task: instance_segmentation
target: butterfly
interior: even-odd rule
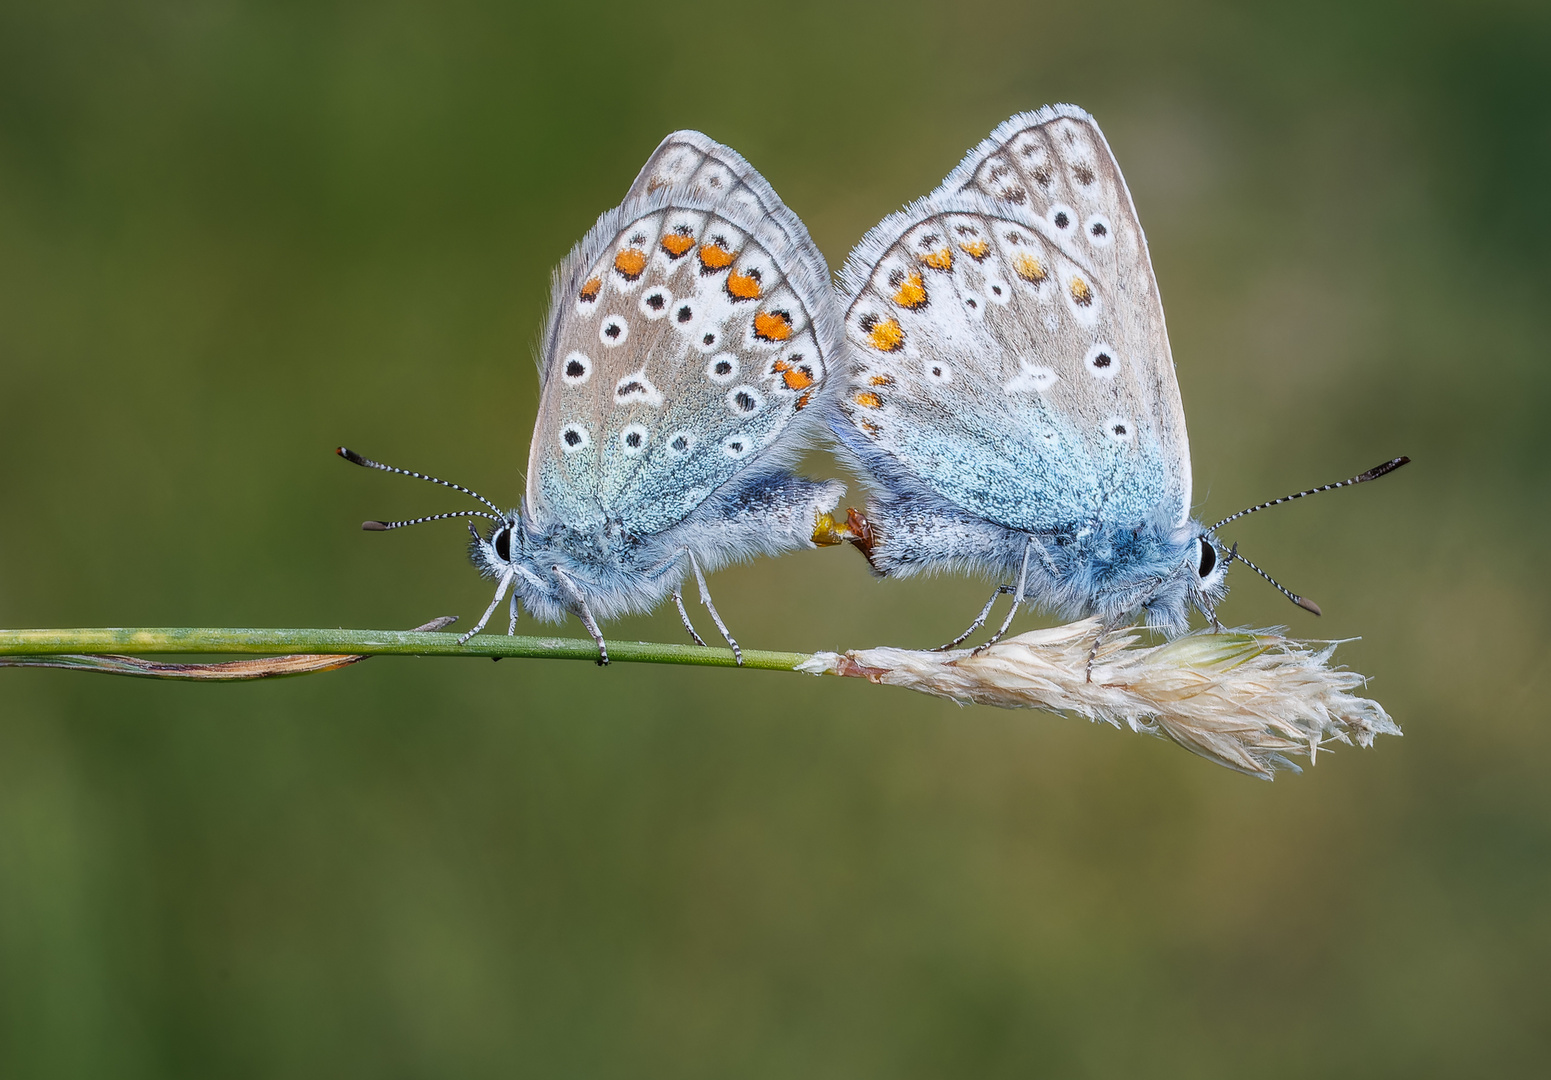
[[[711,601],[704,576],[729,562],[811,546],[814,522],[836,506],[845,486],[796,476],[790,465],[818,434],[843,380],[831,373],[843,346],[826,263],[804,227],[759,173],[734,151],[693,130],[669,134],[647,161],[620,206],[604,214],[557,269],[539,358],[540,400],[522,506],[508,512],[463,486],[376,462],[341,447],[338,453],[357,464],[413,476],[465,492],[489,508],[362,526],[377,531],[453,517],[488,517],[494,525],[482,536],[470,522],[472,561],[496,586],[495,598],[463,642],[482,630],[509,591],[510,634],[521,606],[545,622],[576,614],[597,645],[600,665],[609,661],[599,622],[628,613],[650,611],[671,594],[690,637],[704,646],[683,605],[682,584],[692,574],[709,615],[741,664],[740,648]]]
[[[1213,621],[1234,559],[1271,578],[1217,539],[1215,529],[1276,499],[1209,526],[1190,518],[1192,477],[1185,417],[1147,243],[1120,169],[1094,118],[1076,106],[1058,105],[1011,117],[966,157],[937,190],[866,233],[845,264],[838,292],[851,361],[830,421],[843,453],[870,482],[870,501],[840,532],[822,522],[816,540],[857,544],[879,576],[901,576],[941,569],[978,571],[1006,579],[968,630],[942,648],[957,646],[986,621],[999,594],[1012,593],[1012,607],[992,643],[1005,634],[1019,608],[1029,602],[1069,617],[1098,615],[1105,632],[1142,616],[1171,635],[1186,630],[1191,607]],[[1401,457],[1349,480],[1300,493],[1288,499],[1376,478],[1407,462]],[[1289,598],[1317,614],[1318,606],[1278,586]]]

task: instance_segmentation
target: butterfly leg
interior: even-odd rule
[[[1107,625],[1101,624],[1089,653],[1086,664],[1086,673],[1085,682],[1092,684],[1092,668],[1102,642],[1110,629]]]
[[[1005,584],[999,586],[993,593],[980,613],[968,628],[954,639],[943,645],[937,647],[931,651],[947,651],[953,649],[968,638],[985,623],[999,595],[1014,592],[1015,586]]]
[[[509,609],[509,621],[508,636],[514,636],[519,615],[519,594],[518,590],[514,588],[510,594]]]
[[[580,619],[597,646],[599,651],[598,666],[605,666],[609,664],[606,644],[596,621],[586,603],[585,598],[572,579],[558,566],[552,566],[551,570],[569,596],[575,606],[572,610]]]
[[[703,647],[707,647],[707,643],[700,637],[693,626],[683,603],[681,587],[676,587],[673,591],[673,598],[685,629],[696,643]]]
[[[1095,637],[1095,641],[1090,649],[1086,666],[1086,682],[1092,683],[1092,671],[1097,655],[1102,643],[1108,634],[1126,624],[1126,620],[1122,619],[1112,623],[1101,623]]]
[[[736,663],[741,666],[743,661],[740,647],[729,632],[711,600],[704,576],[699,565],[692,552],[685,550],[688,557],[699,587],[700,599],[710,614],[716,627],[728,644],[735,657]]]
[[[459,638],[459,645],[465,644],[474,636],[481,632],[487,624],[496,609],[505,597],[506,591],[513,583],[515,575],[509,571],[501,577],[494,598],[477,624]]]
[[[1010,609],[1001,627],[991,638],[976,649],[975,654],[980,653],[1001,639],[1008,631],[1018,610],[1024,601],[1028,578],[1029,561],[1035,539],[1031,536],[1025,546],[1019,578]]]

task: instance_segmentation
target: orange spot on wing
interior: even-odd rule
[[[719,271],[731,265],[735,258],[735,253],[731,252],[716,244],[703,244],[699,250],[699,258],[703,268],[708,271]]]
[[[797,400],[794,407],[796,411],[800,411],[808,405],[812,396],[810,391],[802,394]]]
[[[789,369],[784,372],[783,381],[788,389],[797,390],[805,390],[813,384],[814,380],[810,373],[800,369]]]
[[[735,300],[749,300],[758,299],[761,294],[760,289],[760,281],[757,275],[751,273],[747,274],[734,272],[729,275],[726,284],[726,290]]]
[[[875,409],[881,408],[882,400],[880,396],[874,392],[870,391],[861,391],[854,395],[853,401],[864,408]]]
[[[786,359],[777,359],[772,366],[772,371],[778,374],[786,372],[791,368],[791,364]]]
[[[982,239],[977,239],[968,242],[964,242],[959,245],[962,250],[978,262],[984,259],[990,250],[987,242]]]
[[[1075,303],[1085,307],[1091,305],[1093,301],[1093,293],[1087,282],[1082,277],[1073,277],[1070,284],[1070,291]]]
[[[757,313],[753,322],[755,336],[766,341],[785,341],[792,335],[792,326],[790,317],[786,312],[775,311]]]
[[[1037,285],[1046,279],[1048,273],[1037,258],[1025,253],[1017,256],[1013,262],[1014,271],[1023,279]]]
[[[892,386],[896,383],[893,377],[885,374],[872,376],[869,380],[869,384],[873,386],[882,387],[887,387]]]
[[[925,253],[918,253],[917,258],[925,265],[935,270],[942,271],[951,270],[953,263],[953,257],[951,249],[946,246],[936,251]]]
[[[912,270],[900,284],[893,298],[894,303],[911,310],[919,309],[927,303],[927,294],[921,275]]]
[[[597,277],[591,277],[583,286],[579,294],[579,299],[586,302],[592,302],[596,300],[601,291],[602,285],[601,279]]]
[[[639,248],[629,248],[619,252],[614,259],[614,268],[627,280],[633,281],[641,275],[647,265],[647,254]]]
[[[902,347],[905,335],[898,321],[892,318],[885,318],[875,321],[869,326],[864,326],[869,342],[874,348],[887,352],[896,351]]]
[[[689,234],[675,231],[667,234],[661,238],[660,245],[669,256],[676,259],[687,253],[695,244],[694,238]]]

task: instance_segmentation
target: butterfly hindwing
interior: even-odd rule
[[[1026,192],[1028,214],[1051,223],[1069,248],[1081,248],[1119,302],[1112,314],[1130,340],[1142,346],[1136,360],[1155,422],[1179,522],[1187,518],[1192,484],[1187,430],[1159,293],[1144,233],[1120,167],[1095,120],[1079,107],[1060,105],[1014,116],[997,128],[943,184],[980,192],[1003,204],[1022,207],[1019,195]],[[1059,224],[1063,210],[1070,213],[1069,225]]]
[[[785,235],[791,257],[803,260],[815,281],[828,281],[829,269],[801,220],[786,207],[766,179],[737,152],[694,130],[681,130],[667,136],[643,166],[627,194],[626,202],[661,192],[706,198],[747,220],[761,219]]]
[[[812,244],[771,211],[796,221],[783,206],[759,204],[749,184],[728,182],[717,197],[706,187],[665,182],[605,215],[560,268],[544,350],[540,413],[530,457],[528,505],[534,517],[586,530],[614,521],[632,535],[651,535],[673,527],[741,473],[799,449],[807,410],[826,394],[828,366],[838,340],[825,279],[814,273]],[[704,151],[698,173],[714,160]]]
[[[846,331],[854,360],[842,407],[841,437],[877,473],[939,494],[974,517],[1017,530],[1070,533],[1099,522],[1144,521],[1164,504],[1171,519],[1185,520],[1190,483],[1183,415],[1146,244],[1119,171],[1095,124],[1080,110],[1062,107],[1012,118],[966,159],[937,192],[873,229],[853,253],[843,275]]]

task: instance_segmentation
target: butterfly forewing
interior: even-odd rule
[[[1191,484],[1182,410],[1146,245],[1118,168],[1092,119],[1068,107],[1013,118],[964,161],[938,192],[876,228],[853,255],[846,272],[846,328],[857,361],[843,407],[855,433],[848,441],[865,455],[872,447],[975,515],[1012,528],[1040,531],[1079,529],[1097,519],[1143,521],[1163,502],[1171,519],[1185,520]]]
[[[824,390],[827,358],[837,337],[827,315],[827,282],[811,273],[811,256],[753,198],[755,190],[729,173],[718,174],[724,199],[710,198],[709,187],[667,184],[605,216],[560,269],[544,360],[540,413],[530,457],[528,503],[537,523],[555,519],[583,529],[614,521],[633,535],[650,535],[676,524],[780,439]],[[703,154],[691,177],[719,164]]]

